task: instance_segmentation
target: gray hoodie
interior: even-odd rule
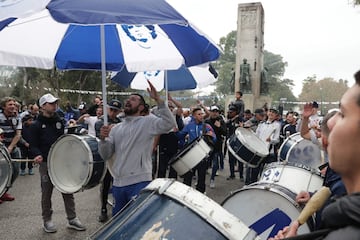
[[[113,185],[119,187],[130,185],[145,181],[152,181],[152,160],[151,156],[153,147],[154,137],[160,134],[169,132],[176,124],[174,117],[167,106],[163,103],[158,106],[159,116],[151,114],[147,116],[126,116],[121,123],[114,126],[111,130],[108,138],[99,142],[99,152],[103,159],[108,159],[109,166],[109,170],[114,178]]]

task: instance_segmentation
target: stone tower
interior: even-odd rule
[[[261,73],[263,69],[264,61],[263,63],[264,53],[264,11],[261,2],[255,2],[253,3],[238,4],[238,12],[237,33],[236,48],[237,52],[236,56],[235,77],[235,91],[241,91],[244,93],[243,98],[246,108],[253,109],[260,107],[266,102],[270,102],[269,97],[260,95],[261,77]],[[250,83],[247,88],[241,89],[240,78],[240,69],[244,59],[247,59],[247,63],[250,69],[249,74]]]

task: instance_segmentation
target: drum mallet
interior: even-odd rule
[[[12,162],[33,162],[36,160],[32,159],[11,159]]]
[[[304,224],[307,220],[310,217],[317,211],[322,207],[331,194],[331,192],[329,188],[324,186],[314,194],[306,204],[304,208],[297,219],[300,225]]]

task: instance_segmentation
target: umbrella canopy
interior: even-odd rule
[[[106,101],[106,81],[105,74],[106,70],[119,71],[125,66],[127,70],[133,72],[163,69],[177,69],[184,64],[188,67],[215,60],[219,57],[219,50],[213,42],[172,8],[163,0],[136,1],[124,0],[103,0],[100,5],[97,0],[52,0],[47,7],[57,20],[66,23],[91,24],[103,24],[101,25],[85,26],[61,24],[51,19],[47,10],[24,19],[16,19],[0,32],[0,50],[2,54],[0,65],[11,65],[22,66],[23,59],[19,62],[14,61],[16,56],[32,56],[44,59],[43,63],[51,61],[60,69],[88,69],[101,70],[102,76],[103,100]],[[26,67],[34,67],[51,68],[55,65],[48,66],[37,65],[38,61],[30,62],[26,61]],[[113,22],[122,24],[129,23],[137,25],[102,25]],[[104,122],[107,123],[106,109],[104,106]],[[8,62],[7,51],[11,54],[12,60]],[[8,18],[1,18],[0,20],[8,21]]]
[[[167,90],[172,91],[192,89],[205,87],[215,82],[218,75],[215,69],[209,64],[204,64],[187,68],[184,64],[181,68],[174,70],[169,70],[163,71],[159,70],[155,71],[147,71],[135,73],[129,72],[124,68],[121,72],[113,73],[111,79],[123,87],[128,88],[144,90],[148,87],[147,80],[148,80],[158,89],[163,89],[166,87],[165,78],[167,78]]]
[[[129,72],[135,72],[148,70],[177,69],[183,65],[192,66],[216,60],[219,56],[220,52],[217,46],[204,34],[190,23],[188,26],[174,24],[152,25],[105,25],[105,53],[106,71],[119,71],[125,66]],[[100,25],[91,26],[71,25],[57,23],[44,11],[24,19],[17,19],[0,32],[0,51],[3,51],[3,58],[0,65],[12,65],[23,66],[20,61],[19,65],[12,57],[11,62],[7,61],[5,53],[38,57],[54,63],[46,66],[40,65],[26,65],[26,67],[51,68],[55,66],[59,69],[88,69],[101,70]]]

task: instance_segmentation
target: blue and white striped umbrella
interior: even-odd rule
[[[100,5],[98,0],[52,0],[43,11],[25,18],[19,16],[0,32],[0,65],[6,65],[43,68],[51,68],[55,66],[60,69],[102,70],[103,101],[106,101],[106,81],[105,76],[106,71],[121,71],[124,67],[130,72],[165,70],[179,69],[182,65],[189,67],[217,60],[221,52],[214,42],[192,24],[184,18],[164,0],[102,0]],[[8,2],[19,3],[24,2],[17,0],[2,0]],[[26,61],[35,56],[40,61]],[[9,16],[4,16],[0,21],[7,21]],[[72,25],[68,23],[76,23],[85,25]],[[49,11],[52,15],[57,21],[50,16]]]
[[[128,72],[125,68],[119,72],[112,73],[112,80],[122,86],[122,87],[135,89],[146,90],[148,86],[147,79],[154,85],[156,89],[165,89],[169,91],[186,90],[198,88],[203,88],[214,83],[216,81],[218,74],[211,64],[204,64],[196,66],[190,67],[188,68],[184,65],[178,69],[174,70],[169,70],[163,71],[159,70],[155,71],[144,71],[136,73]]]

